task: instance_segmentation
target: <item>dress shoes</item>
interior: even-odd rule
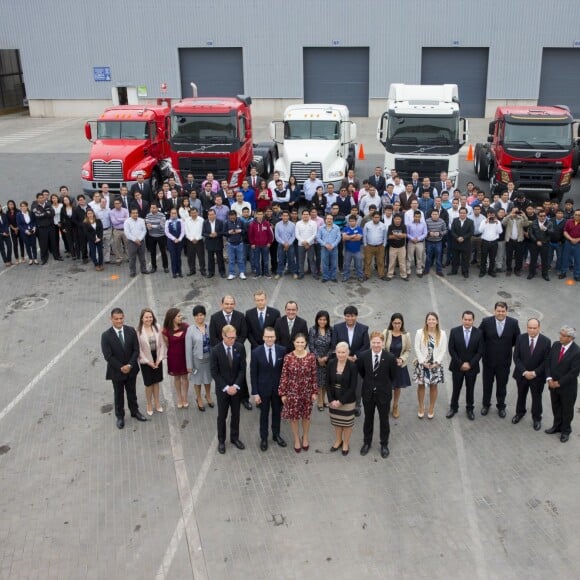
[[[448,419],[451,419],[457,412],[457,410],[453,409],[449,409],[449,410],[446,415],[447,420]]]
[[[506,413],[505,409],[499,409],[498,412],[498,414],[500,418],[504,418],[506,417]]]
[[[219,442],[218,445],[218,452],[221,454],[225,454],[226,450],[225,443],[223,442]]]
[[[534,420],[533,423],[533,427],[535,431],[539,431],[541,428],[541,421],[537,420]]]
[[[340,448],[341,450],[341,445],[340,445],[337,447],[331,446],[330,451],[332,453],[337,452]]]
[[[253,408],[251,403],[247,399],[242,401],[242,405],[245,406],[243,407],[249,411]]]
[[[514,425],[515,424],[519,423],[521,419],[522,419],[524,415],[520,414],[516,414],[512,419],[511,421]]]
[[[241,450],[243,450],[245,449],[245,445],[238,439],[234,440],[232,440],[231,443],[237,448]]]
[[[117,428],[119,429],[123,429],[125,425],[124,418],[120,417],[121,418],[117,418],[116,423]]]
[[[473,410],[467,410],[466,415],[467,413],[467,417],[470,421],[474,421],[475,417]]]
[[[489,411],[489,406],[485,406],[481,408],[481,415],[484,416],[488,415]]]
[[[260,445],[260,449],[263,451],[267,451],[268,447],[268,443],[267,439],[262,439]]]
[[[546,275],[542,275],[542,277],[544,280],[549,282],[550,280],[550,279],[549,275],[545,274]]]
[[[570,435],[566,433],[562,433],[560,437],[560,441],[563,443],[566,443],[569,439]]]
[[[139,411],[136,412],[131,415],[131,416],[139,421],[147,421],[147,418]]]
[[[362,456],[366,456],[368,453],[370,449],[370,444],[364,443],[360,450],[360,455]]]
[[[349,449],[344,450],[343,448],[342,453],[343,454],[341,455],[346,456],[349,454]]]
[[[275,435],[274,434],[273,439],[280,447],[286,447],[287,445],[286,441],[279,435]]]
[[[385,445],[383,446],[382,444],[380,452],[382,458],[385,459],[389,456],[390,452],[388,448],[389,447]]]
[[[550,428],[545,430],[545,433],[548,434],[553,434],[560,433],[561,431],[561,429],[559,427],[553,426]]]

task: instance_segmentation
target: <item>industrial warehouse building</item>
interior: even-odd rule
[[[26,98],[32,116],[94,115],[114,100],[122,103],[144,101],[163,96],[175,98],[191,96],[190,82],[195,81],[200,96],[252,95],[256,115],[279,115],[288,104],[307,102],[344,102],[355,116],[377,116],[384,110],[389,84],[395,82],[418,84],[458,83],[463,113],[471,117],[491,116],[497,104],[566,104],[580,118],[580,13],[578,0],[561,0],[553,4],[534,0],[490,0],[484,4],[459,0],[292,0],[248,0],[240,2],[229,0],[171,0],[164,2],[149,0],[61,0],[54,2],[0,0],[0,110],[20,106]]]

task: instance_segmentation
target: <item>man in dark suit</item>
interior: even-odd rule
[[[218,436],[218,450],[220,454],[225,454],[226,424],[228,412],[231,408],[230,431],[230,440],[233,445],[242,451],[245,447],[239,438],[240,404],[240,393],[242,386],[245,382],[246,364],[246,355],[244,345],[237,341],[236,328],[230,324],[226,324],[221,330],[222,340],[212,348],[210,358],[210,365],[212,377],[215,383],[218,412],[217,422]]]
[[[530,318],[527,323],[527,333],[522,334],[517,338],[513,354],[513,359],[515,366],[513,377],[516,381],[518,392],[516,408],[516,413],[512,419],[512,423],[518,424],[526,413],[526,402],[528,391],[531,391],[533,428],[537,431],[541,429],[542,407],[542,395],[546,378],[545,371],[545,363],[550,353],[551,342],[546,336],[540,333],[540,321],[535,318]]]
[[[343,310],[344,322],[335,324],[333,328],[331,347],[332,353],[339,342],[346,342],[349,346],[349,360],[355,363],[360,354],[370,348],[368,326],[362,324],[357,321],[358,315],[358,309],[353,305],[349,305]],[[356,391],[356,404],[355,415],[360,417],[362,382],[358,380]]]
[[[483,396],[481,414],[488,415],[492,395],[494,378],[496,382],[496,394],[498,413],[501,418],[505,418],[506,414],[505,407],[506,389],[512,358],[512,350],[520,333],[519,325],[515,318],[507,316],[508,307],[505,302],[497,301],[494,306],[494,316],[484,318],[479,327],[482,332],[484,343],[483,366]]]
[[[346,177],[342,179],[340,186],[342,188],[348,188],[348,186],[351,182],[354,186],[356,191],[360,191],[360,183],[359,179],[355,177],[354,169],[349,169]]]
[[[577,397],[578,379],[580,372],[580,348],[574,341],[577,330],[570,326],[563,325],[559,333],[559,341],[555,341],[546,360],[545,370],[554,418],[553,426],[545,431],[548,434],[561,433],[560,441],[564,443],[568,441],[571,433],[571,424],[574,414],[574,405]]]
[[[134,208],[138,210],[139,218],[145,219],[150,209],[150,202],[143,199],[141,192],[138,190],[134,193],[134,198],[130,201],[129,206],[129,212]]]
[[[215,274],[215,266],[217,261],[219,273],[222,278],[226,278],[223,250],[224,223],[216,218],[215,210],[211,209],[207,213],[207,219],[205,219],[202,228],[202,236],[203,236],[207,253],[208,278],[212,278]]]
[[[475,317],[473,311],[465,311],[462,315],[462,325],[452,328],[449,335],[448,348],[450,359],[449,369],[452,373],[453,388],[450,407],[446,416],[449,420],[459,411],[459,398],[464,380],[466,385],[466,412],[469,420],[474,420],[474,389],[477,376],[480,371],[480,363],[484,347],[482,333],[478,328],[473,326]]]
[[[152,188],[150,183],[145,181],[143,174],[137,174],[137,181],[132,185],[129,193],[134,199],[136,191],[140,193],[143,200],[149,203],[153,200],[153,193]]]
[[[356,364],[363,381],[362,395],[365,415],[363,428],[364,442],[359,453],[364,456],[368,453],[372,442],[374,425],[375,409],[378,411],[380,428],[380,450],[382,458],[387,458],[389,454],[388,442],[390,433],[389,418],[389,411],[392,394],[392,385],[397,373],[397,366],[395,357],[389,352],[384,349],[384,339],[382,333],[378,331],[372,331],[370,339],[370,349],[363,352],[357,360]]]
[[[280,447],[286,447],[286,443],[280,434],[280,430],[282,403],[278,391],[286,348],[275,344],[276,336],[274,328],[268,326],[263,329],[263,344],[252,350],[250,373],[253,397],[260,410],[260,447],[262,451],[266,451],[268,447],[269,413],[272,409],[272,429],[273,439]]]
[[[474,234],[474,222],[467,218],[467,209],[461,208],[459,211],[459,217],[454,219],[452,223],[450,232],[452,240],[452,248],[453,254],[451,275],[456,275],[460,264],[464,278],[469,278],[469,272],[471,249],[471,239]]]
[[[195,181],[193,173],[189,172],[186,177],[186,181],[183,185],[183,192],[185,196],[191,196],[191,191],[195,191],[199,194],[199,182]]]
[[[127,395],[127,401],[131,416],[140,421],[147,421],[139,410],[136,392],[136,377],[140,370],[138,362],[139,354],[139,346],[137,334],[134,328],[124,325],[124,312],[119,308],[114,308],[111,312],[111,318],[112,326],[101,335],[101,349],[104,357],[107,362],[106,380],[111,380],[113,384],[116,424],[119,429],[124,429],[124,396],[125,390]]]
[[[263,336],[265,327],[270,327],[274,328],[276,322],[280,316],[280,311],[273,307],[267,306],[267,296],[265,290],[257,290],[254,294],[254,300],[256,307],[246,311],[245,317],[247,330],[247,337],[250,343],[252,350],[264,343]]]
[[[304,319],[297,316],[298,312],[298,304],[294,301],[288,301],[285,306],[285,316],[280,317],[275,324],[275,329],[278,343],[285,348],[288,353],[294,351],[294,339],[297,334],[303,334],[308,338],[308,326]]]
[[[368,178],[368,182],[375,187],[380,197],[383,194],[386,188],[386,180],[382,173],[382,168],[379,166],[377,166],[373,175]]]

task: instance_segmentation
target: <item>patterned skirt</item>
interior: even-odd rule
[[[329,408],[330,421],[332,426],[340,428],[351,428],[354,424],[356,402],[343,404],[340,408],[336,409],[331,406]]]

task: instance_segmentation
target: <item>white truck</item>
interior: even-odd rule
[[[301,185],[308,178],[311,171],[315,170],[319,179],[325,184],[333,183],[337,189],[350,168],[354,168],[356,156],[355,152],[356,124],[349,120],[349,111],[346,106],[334,104],[303,104],[286,107],[282,121],[273,121],[270,125],[270,136],[278,145],[279,157],[275,163],[274,169],[279,172],[282,179],[286,181],[293,174]]]
[[[416,170],[421,178],[430,177],[432,181],[438,181],[441,171],[446,171],[455,186],[458,186],[459,164],[459,150],[466,141],[468,133],[468,121],[461,117],[457,84],[433,85],[407,85],[393,82],[389,89],[388,107],[379,119],[377,133],[378,141],[385,147],[384,170],[387,176],[391,169],[395,169],[403,180],[407,181]]]

